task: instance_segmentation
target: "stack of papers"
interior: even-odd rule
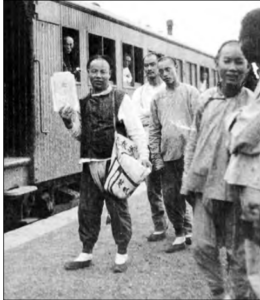
[[[70,72],[57,72],[52,76],[50,80],[51,82],[51,90],[53,102],[54,111],[59,112],[61,108],[65,106],[69,106],[76,111],[79,111],[79,102],[77,94],[75,78],[73,74]]]

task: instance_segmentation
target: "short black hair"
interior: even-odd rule
[[[113,63],[110,57],[106,55],[102,55],[96,54],[98,55],[91,56],[88,61],[87,64],[87,70],[88,70],[92,61],[97,60],[104,60],[109,64],[110,70],[113,70]]]
[[[218,50],[217,54],[215,58],[215,62],[217,63],[219,59],[222,49],[227,45],[231,44],[235,44],[239,45],[239,41],[237,40],[229,40],[225,42],[220,46],[220,48]]]
[[[260,8],[257,8],[247,13],[243,19],[242,18],[240,34],[239,38],[241,42],[242,46],[242,50],[250,63],[252,62],[256,62],[260,63]]]
[[[157,60],[158,62],[160,58],[161,59],[164,55],[163,54],[152,51],[150,51],[144,56],[143,61],[144,63],[144,61],[147,57],[154,56],[158,59]]]
[[[177,68],[178,68],[177,62],[176,62],[175,58],[174,58],[170,56],[164,56],[162,57],[157,61],[160,62],[164,61],[168,59],[168,60],[172,61],[176,69]]]

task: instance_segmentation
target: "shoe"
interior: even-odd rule
[[[192,240],[191,236],[186,236],[185,239],[185,244],[189,246],[192,245]]]
[[[122,264],[114,264],[113,271],[115,273],[122,273],[126,271],[127,269],[127,262],[126,262]]]
[[[186,249],[186,247],[185,242],[180,244],[170,245],[165,251],[165,253],[172,253]]]
[[[166,233],[165,231],[160,234],[156,234],[152,233],[147,239],[148,242],[153,242],[160,241],[166,238]]]
[[[122,254],[117,253],[115,259],[114,267],[113,268],[113,272],[116,273],[122,273],[126,271],[127,269],[128,254],[127,253],[122,255]]]
[[[185,237],[183,236],[177,236],[174,241],[165,251],[167,253],[171,253],[183,250],[186,248],[185,239]]]
[[[89,261],[72,261],[65,263],[64,267],[66,271],[67,270],[76,270],[89,267],[91,264],[91,260],[87,260]]]
[[[65,270],[75,270],[89,267],[91,265],[92,259],[92,254],[86,253],[80,253],[80,254],[74,261],[66,262],[64,266]]]

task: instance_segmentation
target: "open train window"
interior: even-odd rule
[[[205,90],[209,88],[209,69],[205,67],[201,66],[200,67],[200,84],[199,88],[200,92],[204,92]]]
[[[143,49],[138,47],[133,46],[128,44],[123,44],[123,85],[126,86],[135,86],[135,84],[143,84],[144,80],[143,65]]]
[[[189,79],[189,83],[192,85],[197,87],[197,65],[192,63],[189,63],[188,61],[187,66],[188,64]]]
[[[79,36],[79,31],[74,29],[63,27],[62,30],[63,56],[62,54],[63,60],[63,71],[68,71],[74,74],[75,78],[77,82],[80,82],[81,78],[80,73],[80,57]]]
[[[116,64],[115,53],[116,55],[115,48],[115,41],[111,39],[107,38],[97,35],[93,34],[89,34],[89,57],[96,55],[105,55],[109,56],[113,64],[111,72],[111,79],[110,79],[112,84],[116,84]]]

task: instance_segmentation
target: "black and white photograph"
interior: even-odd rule
[[[2,107],[3,165],[3,299],[181,299],[260,300],[260,1],[79,1],[3,0],[2,11],[3,103]]]

